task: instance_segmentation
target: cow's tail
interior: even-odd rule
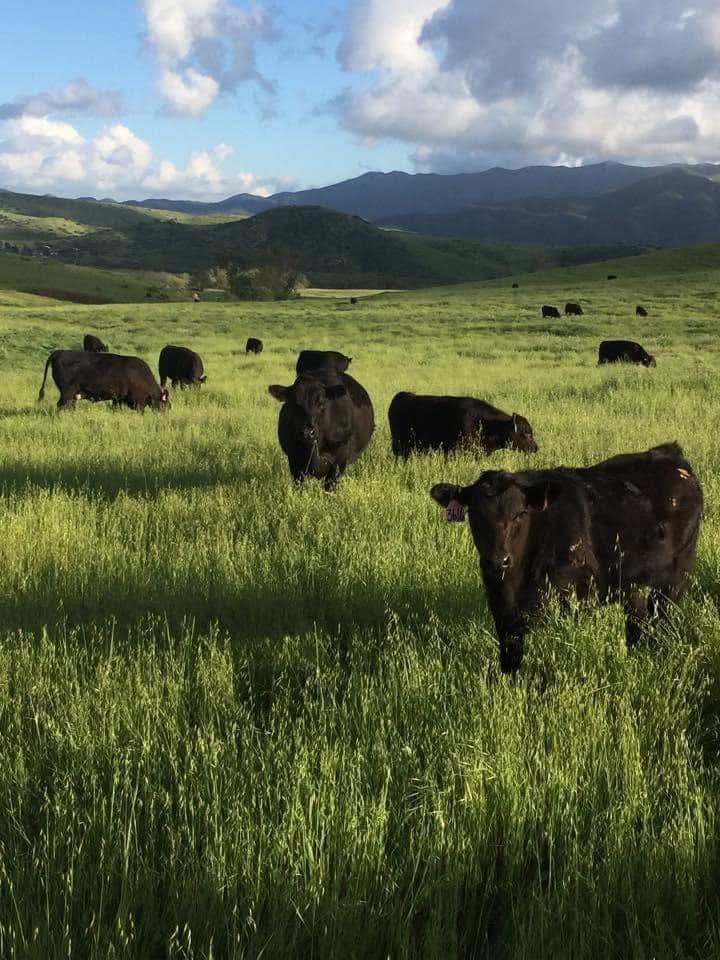
[[[46,362],[43,379],[39,393],[38,397],[38,401],[44,400],[45,390],[45,385],[47,376],[48,368],[56,355],[57,351],[54,351],[50,353]]]

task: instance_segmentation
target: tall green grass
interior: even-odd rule
[[[719,275],[706,269],[669,279],[649,273],[608,283],[588,268],[509,283],[371,297],[355,304],[324,298],[281,304],[187,304],[98,307],[0,306],[0,433],[3,535],[0,539],[0,956],[22,958],[471,957],[708,957],[719,953],[720,515],[719,385],[714,295]],[[390,453],[386,408],[396,389],[474,394],[529,417],[541,448],[533,465],[580,464],[677,438],[704,484],[706,503],[695,581],[667,630],[628,654],[619,608],[547,609],[532,631],[522,671],[514,682],[503,677],[468,529],[447,524],[427,493],[434,481],[471,481],[487,466],[518,470],[529,463],[521,454],[427,456],[396,464]],[[291,382],[296,351],[305,347],[342,348],[375,403],[377,429],[370,448],[329,496],[316,483],[294,489],[276,439],[277,407],[266,385]],[[167,416],[113,411],[100,403],[57,415],[52,385],[43,404],[35,400],[48,350],[79,345],[84,332],[97,332],[115,350],[155,361],[165,342],[187,344],[202,353],[209,382],[200,392],[177,392]],[[596,366],[597,342],[610,335],[637,338],[658,357],[657,370]],[[582,301],[583,318],[541,321],[541,302]],[[245,357],[247,335],[263,337],[264,354]],[[636,301],[649,307],[648,319],[634,318]]]

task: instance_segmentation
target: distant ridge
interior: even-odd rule
[[[482,172],[450,175],[369,172],[357,177],[323,187],[306,190],[281,192],[265,198],[249,194],[239,194],[214,203],[184,200],[154,199],[127,201],[126,205],[190,213],[198,215],[233,212],[250,215],[280,206],[322,206],[376,221],[407,214],[447,214],[484,204],[506,203],[528,198],[551,199],[568,199],[574,197],[596,197],[665,174],[679,171],[705,179],[720,180],[720,165],[707,164],[642,167],[612,162],[604,162],[580,167],[532,166],[514,170],[497,167]]]

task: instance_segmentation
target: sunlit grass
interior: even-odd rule
[[[0,957],[439,957],[707,957],[720,953],[718,824],[720,725],[720,449],[716,438],[720,396],[713,292],[720,278],[710,272],[607,282],[576,271],[554,279],[527,277],[516,291],[508,283],[370,297],[353,305],[330,298],[281,304],[181,304],[99,307],[0,306],[0,434],[3,529],[0,552]],[[502,677],[469,530],[446,524],[427,492],[439,480],[470,482],[486,466],[520,470],[529,464],[522,454],[427,456],[396,464],[391,454],[386,407],[399,389],[476,395],[530,418],[540,447],[532,465],[581,464],[677,438],[704,484],[706,503],[695,581],[670,626],[651,644],[627,653],[619,608],[548,609],[531,634],[523,669],[515,682]],[[316,483],[294,489],[276,438],[278,405],[266,392],[269,383],[290,383],[299,348],[341,348],[375,403],[377,430],[370,447],[329,496]],[[49,349],[79,346],[85,331],[99,334],[115,352],[140,354],[154,367],[166,342],[190,345],[203,356],[209,383],[200,391],[176,392],[168,415],[118,413],[99,403],[58,416],[52,383],[42,404],[35,400]],[[596,366],[598,340],[612,335],[636,338],[657,356],[657,370]],[[582,301],[586,316],[552,322],[540,320],[541,302]],[[244,355],[248,335],[264,339],[262,355]],[[635,302],[648,305],[650,317],[635,320]]]

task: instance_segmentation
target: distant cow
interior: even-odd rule
[[[358,302],[356,297],[351,297],[350,299],[350,303],[354,305],[355,304]]]
[[[599,344],[599,364],[622,361],[636,363],[647,367],[656,365],[655,357],[647,352],[641,345],[633,341],[621,340],[605,340]]]
[[[374,419],[372,403],[365,389],[349,375],[327,368],[300,374],[292,386],[271,385],[268,389],[271,395],[284,404],[279,413],[278,434],[280,445],[287,457],[292,477],[299,482],[309,475],[322,480],[326,490],[331,490],[349,464],[355,461],[368,445],[374,428]]]
[[[565,306],[564,312],[566,316],[569,315],[583,315],[582,307],[578,304],[573,302],[568,302]]]
[[[47,360],[38,399],[43,400],[48,367],[52,367],[52,377],[60,393],[57,409],[73,408],[77,399],[86,399],[94,401],[112,401],[114,406],[124,404],[133,409],[143,410],[148,406],[162,411],[170,406],[167,391],[161,389],[146,362],[138,357],[82,351],[56,350],[50,354]]]
[[[181,388],[188,386],[198,386],[206,381],[202,360],[197,353],[186,347],[173,345],[167,345],[161,349],[159,357],[160,386],[165,387],[167,380],[171,381],[173,389],[179,384]]]
[[[500,650],[500,669],[513,673],[520,665],[530,618],[541,605],[548,586],[562,592],[575,591],[579,600],[596,596],[601,603],[622,601],[626,614],[626,638],[629,646],[640,637],[644,620],[656,612],[667,613],[668,602],[680,594],[693,567],[703,502],[701,486],[677,443],[667,443],[644,452],[619,455],[587,468],[560,468],[512,473],[487,470],[473,484],[465,487],[442,483],[432,487],[431,496],[447,510],[448,520],[462,520],[467,508],[489,606],[495,623]],[[640,587],[650,587],[649,597],[642,597]]]
[[[263,343],[260,339],[253,337],[248,337],[246,344],[246,353],[251,353],[258,354],[263,351]]]
[[[83,341],[83,349],[88,352],[108,352],[108,347],[97,337],[90,334],[85,334]]]
[[[463,446],[477,445],[487,453],[506,447],[527,452],[536,452],[538,448],[530,425],[526,418],[516,413],[509,414],[484,401],[469,397],[422,395],[402,392],[395,395],[390,405],[388,413],[394,455],[406,458],[414,451],[441,450],[448,452]]]
[[[607,280],[613,280],[617,279],[617,275],[613,274],[608,274],[607,276]]]
[[[647,317],[647,310],[641,305],[637,305],[636,308],[635,312],[637,316],[646,317]]]
[[[519,287],[519,284],[516,282],[515,281],[512,285],[512,288],[515,289]]]
[[[309,350],[301,350],[296,363],[296,371],[298,375],[305,372],[316,370],[333,370],[338,374],[345,373],[352,359],[337,351]]]
[[[550,305],[543,305],[541,309],[542,311],[542,317],[560,318],[560,313],[558,309],[554,306]]]

